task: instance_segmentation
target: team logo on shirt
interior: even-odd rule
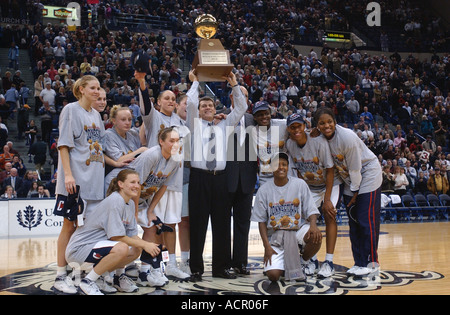
[[[95,125],[93,122],[91,126],[84,125],[84,131],[86,132],[87,140],[89,144],[89,150],[90,152],[89,157],[86,161],[86,165],[88,165],[88,166],[93,162],[97,162],[102,163],[103,167],[105,166],[102,147],[100,143],[100,128]]]
[[[332,157],[334,161],[335,166],[340,176],[344,179],[348,178],[349,176],[348,170],[346,166],[344,164],[344,156],[341,154],[336,154],[338,155],[332,154]]]
[[[318,157],[313,157],[313,160],[304,159],[303,156],[300,160],[294,157],[293,160],[294,164],[294,168],[297,172],[297,176],[305,181],[309,184],[313,185],[317,185],[324,184],[324,178],[323,169],[319,166],[320,162]]]
[[[160,171],[156,174],[152,171],[147,178],[143,185],[141,185],[141,198],[145,199],[154,194],[163,184],[166,180],[168,176],[170,176],[171,172],[168,173],[170,174],[164,175],[162,171]]]
[[[284,199],[280,199],[277,203],[273,202],[269,202],[269,212],[270,224],[274,230],[298,230],[300,226],[300,222],[301,216],[298,210],[299,210],[300,201],[297,197],[292,201],[285,201]]]

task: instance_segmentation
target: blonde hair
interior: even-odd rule
[[[115,119],[117,115],[118,112],[123,110],[127,110],[128,111],[132,114],[131,109],[129,107],[125,106],[118,105],[114,105],[110,111],[110,117],[111,119]]]
[[[108,188],[106,195],[107,196],[111,195],[114,192],[119,192],[120,190],[120,188],[118,184],[119,181],[124,182],[127,178],[128,176],[133,174],[138,175],[140,174],[136,171],[132,169],[123,169],[125,170],[121,170],[115,178],[113,178]]]
[[[76,81],[73,86],[73,90],[72,90],[75,97],[79,100],[82,98],[82,95],[80,91],[80,87],[84,87],[83,88],[87,86],[88,82],[95,80],[95,81],[99,82],[97,78],[95,76],[91,75],[85,75],[76,80]]]

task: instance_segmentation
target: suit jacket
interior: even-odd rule
[[[15,186],[12,188],[17,192],[21,190],[23,183],[23,179],[18,176],[16,176],[15,182]],[[11,176],[10,176],[3,181],[2,186],[2,190],[4,191],[7,185],[8,187],[8,185],[12,186],[11,181]]]
[[[226,168],[228,192],[233,193],[237,191],[240,181],[242,192],[245,194],[250,194],[254,192],[256,182],[257,178],[258,166],[256,159],[256,154],[254,146],[250,145],[250,135],[246,133],[244,146],[240,145],[238,134],[236,130],[229,136],[227,150],[227,163]],[[251,114],[246,113],[244,116],[245,128],[255,125],[253,117]]]

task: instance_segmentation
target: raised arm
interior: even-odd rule
[[[139,104],[141,112],[141,114],[145,116],[149,115],[153,106],[152,105],[147,87],[146,86],[145,78],[146,74],[144,73],[139,72],[135,71],[134,75],[139,84]]]
[[[236,77],[234,73],[230,71],[230,74],[226,77],[224,77],[232,87],[232,90],[234,102],[234,108],[231,112],[226,119],[226,126],[236,126],[240,120],[247,110],[247,102],[246,98],[242,92],[239,85],[238,85]]]
[[[195,69],[194,69],[189,72],[189,78],[192,83],[191,87],[187,93],[187,109],[186,107],[187,113],[187,125],[191,132],[194,127],[194,122],[196,118],[198,118],[199,88],[199,82],[197,77],[195,73]]]

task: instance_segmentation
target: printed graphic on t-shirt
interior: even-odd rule
[[[298,159],[295,157],[292,158],[294,163],[293,167],[296,171],[298,177],[306,181],[308,185],[316,186],[320,186],[325,184],[324,170],[320,167],[320,163],[319,157],[315,156],[312,160],[303,158]]]
[[[103,154],[103,149],[100,143],[101,137],[100,135],[101,133],[100,127],[96,126],[93,122],[91,126],[84,125],[84,130],[86,133],[87,141],[89,144],[89,150],[90,152],[89,157],[86,161],[86,165],[90,165],[93,162],[98,162],[102,164],[104,168],[105,164]]]
[[[163,184],[170,175],[172,173],[170,172],[166,175],[161,171],[160,171],[156,174],[152,171],[149,175],[146,180],[141,187],[141,197],[142,199],[146,199],[155,193]]]
[[[275,230],[299,230],[301,221],[301,216],[299,212],[300,200],[297,198],[295,198],[291,201],[287,201],[283,199],[277,200],[279,201],[269,202],[269,212],[270,226]]]
[[[344,156],[341,154],[337,154],[332,153],[333,160],[336,168],[338,172],[342,179],[345,179],[349,177],[348,169],[344,162]]]

